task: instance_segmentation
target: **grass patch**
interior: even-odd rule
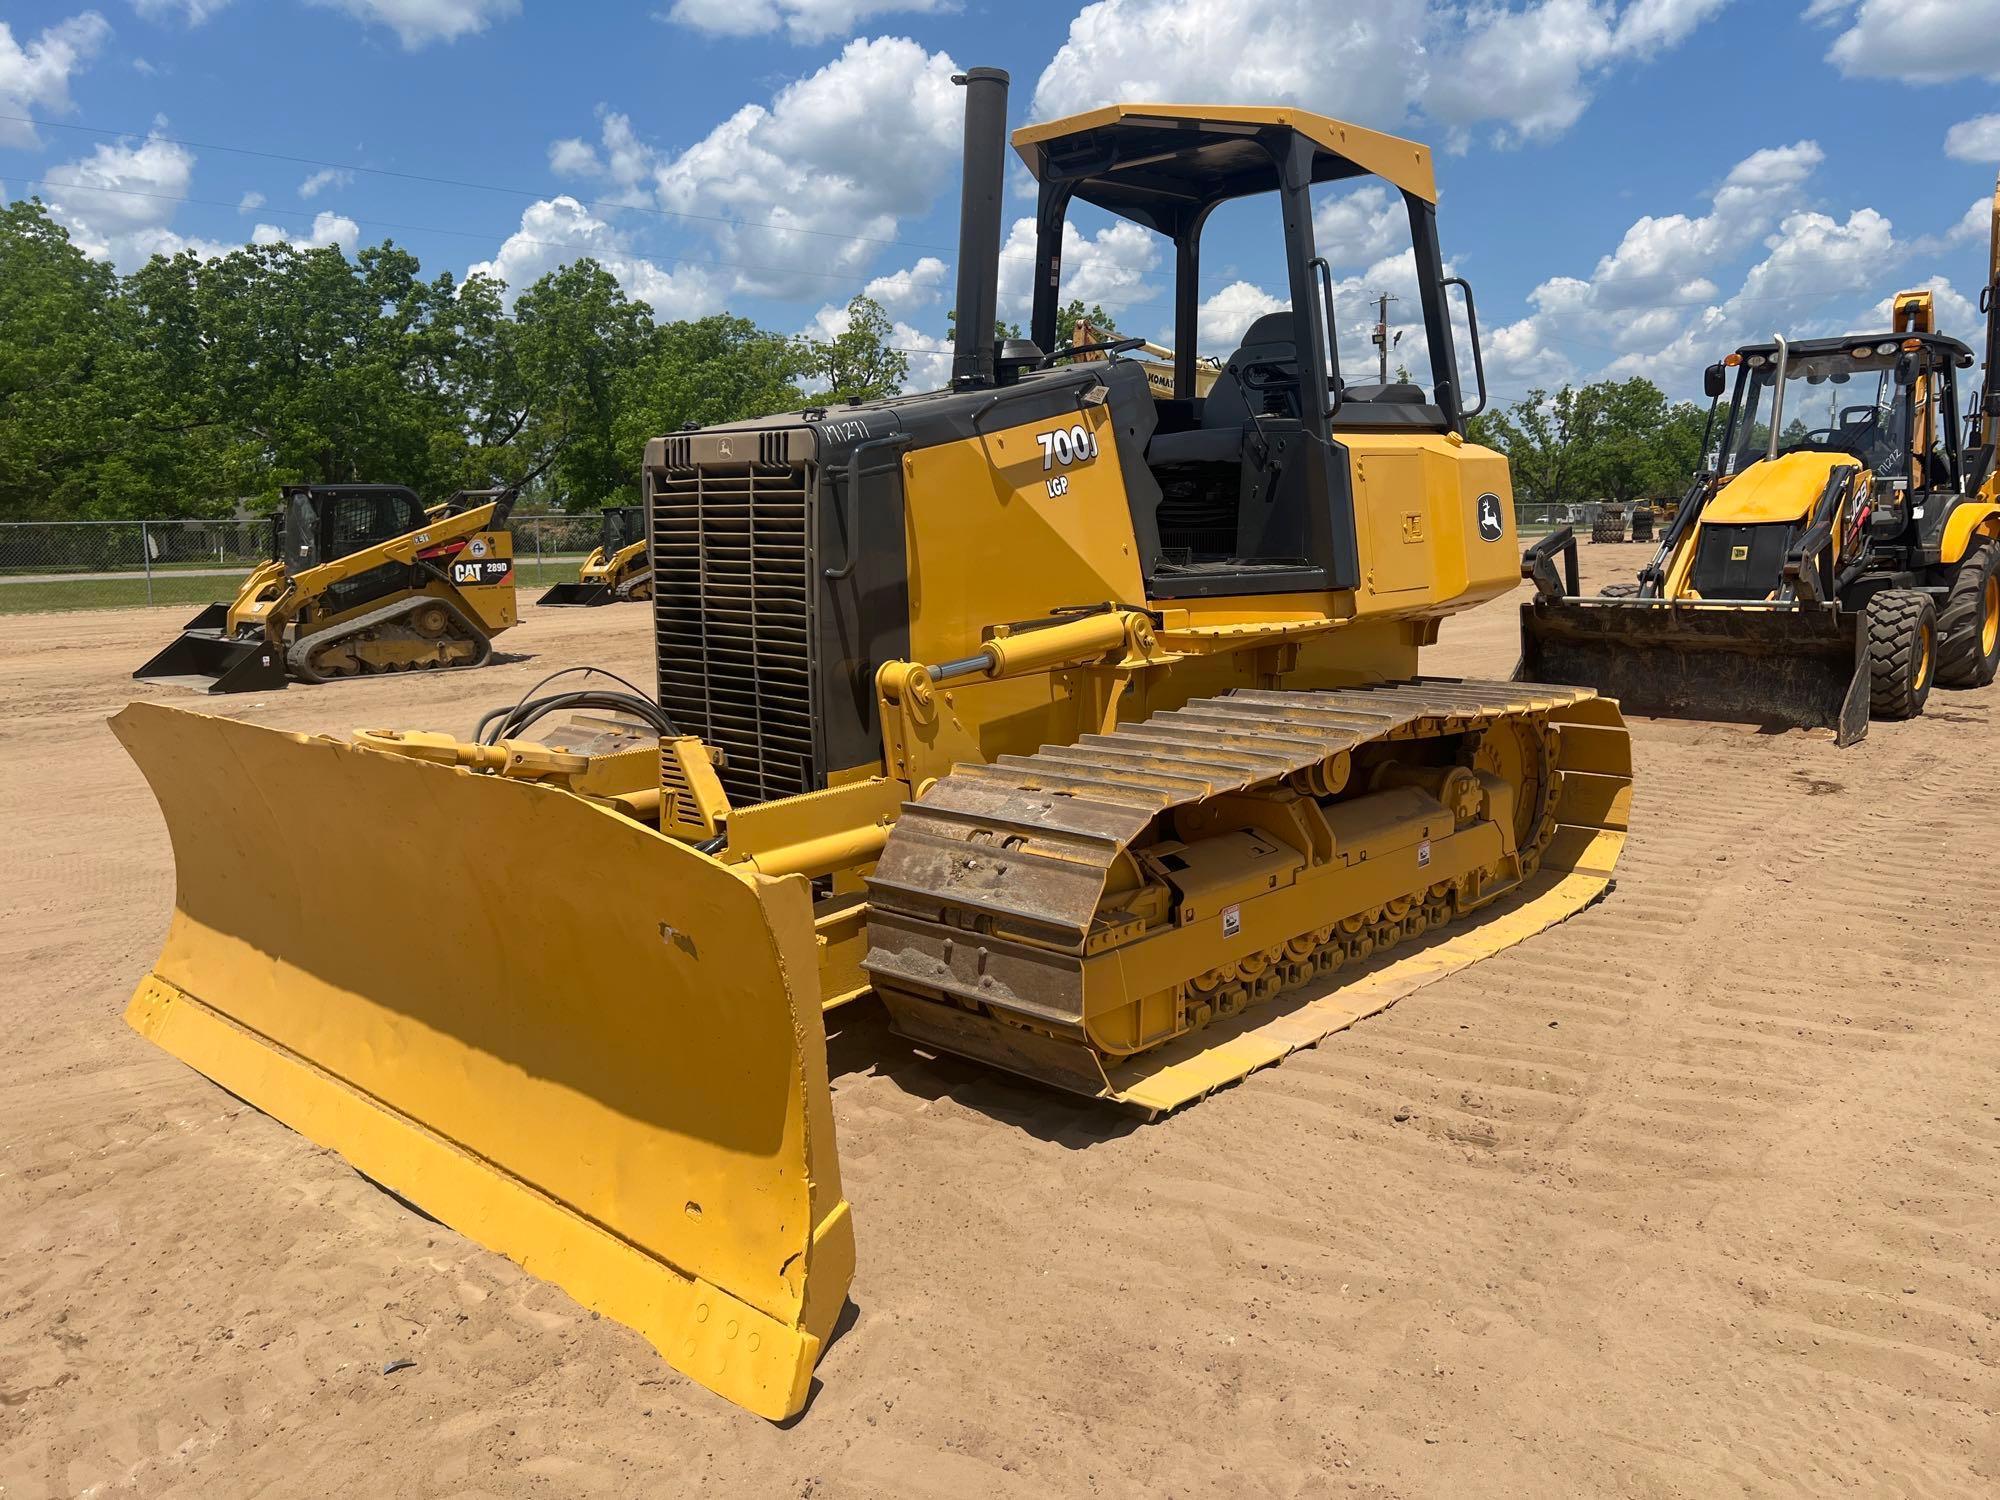
[[[213,602],[229,602],[241,579],[224,576],[183,576],[168,570],[156,570],[149,586],[145,578],[108,578],[86,575],[49,582],[0,583],[0,614],[32,613],[190,605],[198,607]],[[576,581],[583,558],[516,559],[516,587],[525,594],[564,581]]]

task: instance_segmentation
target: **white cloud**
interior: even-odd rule
[[[1146,278],[1159,264],[1166,241],[1135,223],[1119,220],[1087,236],[1072,220],[1064,223],[1061,292],[1063,303],[1078,299],[1087,305],[1100,305],[1113,314],[1153,299],[1157,290]],[[1003,245],[1000,262],[999,311],[1004,319],[1024,321],[1031,312],[1036,244],[1035,220],[1024,216],[1014,222]]]
[[[238,213],[245,213],[251,212],[263,206],[266,201],[265,197],[261,192],[250,190],[244,193],[238,204]]]
[[[39,112],[62,114],[70,111],[69,85],[72,78],[99,50],[110,33],[110,26],[95,11],[87,11],[43,29],[34,41],[24,46],[17,41],[9,24],[0,19],[0,113],[29,117]],[[15,120],[0,120],[0,147],[34,148],[41,143],[32,125]]]
[[[310,0],[315,5],[337,9],[365,23],[383,25],[394,31],[405,48],[413,51],[433,41],[453,42],[466,35],[482,31],[493,21],[510,17],[519,12],[519,0]]]
[[[601,148],[575,137],[556,140],[549,148],[550,168],[560,175],[603,181],[610,185],[605,200],[634,206],[650,201],[653,178],[660,166],[660,152],[638,137],[627,115],[599,106]]]
[[[297,189],[298,196],[305,199],[311,199],[325,189],[350,186],[355,178],[353,172],[347,169],[325,168],[311,174],[300,183]]]
[[[2000,114],[1987,114],[1956,123],[1948,130],[1944,149],[1948,156],[1958,160],[1979,163],[2000,162]]]
[[[270,224],[260,223],[253,229],[250,242],[254,245],[265,246],[288,243],[298,248],[324,248],[336,246],[351,254],[360,248],[360,228],[354,220],[330,211],[322,211],[315,216],[310,233],[303,236]]]
[[[200,25],[227,7],[232,0],[132,0],[133,7],[144,18],[153,21],[181,20],[191,27]]]
[[[1541,140],[1560,134],[1579,118],[1604,70],[1678,44],[1729,0],[1533,0],[1518,7],[1493,0],[1383,0],[1335,11],[1322,0],[1095,0],[1073,19],[1066,41],[1038,79],[1034,113],[1049,117],[1123,99],[1144,98],[1299,104],[1379,128],[1396,129],[1418,111],[1447,126],[1459,144],[1476,124],[1498,121],[1504,140]]]
[[[1993,198],[1983,195],[1973,201],[1959,221],[1948,231],[1945,238],[1947,244],[1981,243],[1989,240],[1993,224],[1994,204]]]
[[[579,258],[593,258],[617,279],[629,296],[648,302],[659,321],[698,317],[720,309],[723,291],[700,266],[671,272],[633,251],[625,235],[569,196],[536,202],[523,212],[520,229],[506,240],[492,259],[474,264],[467,273],[493,276],[507,283],[509,301],[543,275]]]
[[[1422,101],[1428,114],[1461,132],[1483,121],[1499,121],[1501,143],[1550,140],[1569,129],[1589,105],[1598,75],[1610,65],[1676,45],[1729,0],[1635,0],[1621,9],[1603,0],[1538,0],[1518,10],[1480,0],[1465,11],[1461,28],[1433,10],[1434,19],[1444,19]]]
[[[1265,103],[1337,108],[1341,116],[1381,128],[1403,121],[1426,73],[1424,42],[1431,0],[1379,0],[1332,15],[1324,0],[1095,0],[1074,17],[1066,39],[1037,81],[1033,104],[1036,117],[1047,118],[1123,100],[1144,99]]]
[[[1561,275],[1544,280],[1531,294],[1529,316],[1485,330],[1484,346],[1490,381],[1502,400],[1529,385],[1643,374],[1677,396],[1695,390],[1700,368],[1743,342],[1768,335],[1774,326],[1796,335],[1843,332],[1873,320],[1861,299],[1873,300],[1881,282],[1926,241],[1899,242],[1888,218],[1866,206],[1837,217],[1808,203],[1809,178],[1824,157],[1815,142],[1805,141],[1755,152],[1738,163],[1713,194],[1709,213],[1642,216],[1626,230],[1615,250],[1599,258],[1589,276]],[[1746,255],[1757,257],[1727,293],[1716,282]]]
[[[1224,287],[1201,303],[1198,315],[1198,348],[1200,353],[1221,357],[1232,353],[1240,344],[1242,334],[1257,317],[1289,308],[1288,300],[1277,297],[1246,281],[1239,280]],[[1170,345],[1173,341],[1170,335],[1162,341]]]
[[[1315,206],[1313,217],[1315,248],[1335,266],[1371,262],[1410,242],[1408,211],[1402,201],[1379,181],[1370,181],[1348,190],[1327,192]]]
[[[666,19],[712,34],[738,37],[775,32],[782,27],[793,42],[814,43],[852,34],[862,21],[874,16],[891,13],[935,14],[957,8],[952,0],[676,0]]]
[[[669,211],[728,219],[711,230],[741,292],[784,298],[824,295],[828,281],[859,272],[908,217],[928,211],[945,185],[955,179],[963,105],[950,79],[957,66],[943,53],[931,54],[905,38],[851,41],[836,60],[779,91],[769,105],[746,105],[693,146],[656,166],[654,177],[659,205]]]
[[[1888,78],[1910,83],[1940,82],[1971,76],[2000,79],[2000,19],[1988,0],[1836,0],[1814,0],[1806,12],[1807,18],[1845,26],[1825,56],[1846,75]]]
[[[150,233],[164,230],[191,184],[195,157],[185,147],[154,137],[138,143],[117,142],[96,145],[84,158],[50,168],[45,174],[51,215],[65,226],[76,245],[92,258],[111,261],[125,271],[143,263],[156,240]]]
[[[863,294],[876,302],[893,318],[903,318],[940,303],[948,269],[945,263],[936,257],[926,256],[907,268],[873,278],[864,287]]]

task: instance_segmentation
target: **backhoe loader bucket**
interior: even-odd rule
[[[1869,694],[1862,615],[1830,604],[1766,604],[1538,596],[1522,606],[1522,657],[1516,678],[1589,687],[1617,701],[1626,713],[1831,728],[1840,746],[1858,742],[1868,731]]]
[[[614,592],[609,583],[564,582],[552,586],[537,599],[538,606],[547,607],[577,606],[592,607],[613,603]]]
[[[643,1334],[675,1368],[739,1405],[775,1421],[802,1410],[816,1358],[844,1302],[855,1253],[835,1155],[808,883],[737,872],[571,792],[150,704],[133,703],[111,725],[152,785],[175,849],[178,895],[165,948],[126,1011],[140,1033],[439,1219]]]
[[[232,638],[227,633],[228,606],[218,603],[210,605],[186,625],[181,635],[132,674],[135,679],[189,678],[206,680],[205,691],[217,693],[283,689],[288,681],[282,654],[262,636]],[[205,685],[197,680],[188,685],[201,689]]]

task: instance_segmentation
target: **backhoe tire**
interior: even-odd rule
[[[1594,543],[1621,542],[1625,541],[1625,519],[1622,513],[1614,512],[1607,509],[1598,513],[1592,523],[1592,539]]]
[[[1867,607],[1866,624],[1871,716],[1880,719],[1909,719],[1922,713],[1935,676],[1938,632],[1936,611],[1930,595],[1918,590],[1886,590],[1875,595]]]
[[[1617,582],[1606,585],[1601,591],[1600,597],[1616,599],[1638,598],[1641,586],[1636,582]]]
[[[1650,508],[1641,507],[1634,510],[1631,517],[1631,539],[1636,542],[1652,541],[1654,534],[1654,513]]]
[[[1939,615],[1937,681],[1944,686],[1969,688],[1989,685],[2000,672],[2000,542],[1987,541],[1971,550],[1957,568]]]

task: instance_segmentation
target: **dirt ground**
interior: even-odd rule
[[[1992,1495],[2000,1485],[2000,1033],[1991,931],[2000,900],[2000,690],[1936,694],[1925,720],[1876,726],[1861,747],[1731,725],[1637,721],[1635,827],[1617,887],[1600,906],[1178,1116],[1144,1127],[966,1065],[921,1060],[865,1015],[833,1040],[839,1151],[860,1245],[852,1324],[824,1356],[811,1408],[787,1429],[745,1415],[674,1374],[640,1338],[409,1209],[129,1032],[119,1012],[161,941],[173,892],[169,846],[149,794],[103,719],[144,687],[126,674],[182,622],[178,610],[11,618],[0,626],[0,807],[9,855],[0,896],[0,962],[11,974],[0,1054],[0,1495],[921,1495]],[[459,730],[554,666],[594,660],[651,684],[647,610],[536,612],[502,643],[518,659],[481,673],[311,688],[207,705],[283,727],[332,731],[367,723]],[[1504,676],[1514,658],[1513,600],[1451,622],[1426,670]],[[1589,581],[1636,569],[1643,548],[1584,547]]]

